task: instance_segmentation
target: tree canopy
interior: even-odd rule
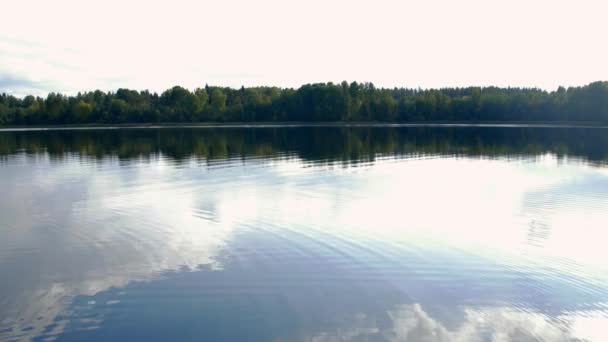
[[[232,88],[207,86],[191,90],[176,86],[161,93],[123,89],[112,92],[92,91],[70,96],[54,93],[47,94],[46,98],[30,96],[20,98],[4,93],[0,95],[0,125],[91,124],[223,122],[354,122],[362,121],[393,122],[450,121],[551,122],[555,121],[608,123],[608,82],[600,81],[581,87],[559,88],[553,92],[534,88],[514,88],[480,87],[430,89],[377,88],[371,83],[343,82],[339,84],[329,83],[306,84],[297,89],[270,87]]]

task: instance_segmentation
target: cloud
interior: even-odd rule
[[[13,95],[17,96],[34,95],[41,95],[45,93],[54,88],[53,84],[49,82],[44,82],[36,81],[17,76],[7,74],[3,74],[0,70],[0,92],[4,92]]]
[[[0,92],[5,92],[16,96],[31,95],[44,95],[49,92],[58,91],[67,87],[61,84],[61,75],[68,75],[78,70],[62,61],[62,53],[58,53],[55,49],[50,49],[38,43],[32,41],[15,39],[4,36],[0,36]]]
[[[533,2],[518,0],[501,3],[478,0],[450,1],[311,1],[303,2],[268,0],[254,2],[241,0],[219,1],[128,2],[111,0],[100,3],[61,0],[49,2],[22,0],[7,3],[2,10],[7,13],[0,22],[0,32],[11,39],[0,39],[6,45],[31,51],[9,62],[5,51],[0,56],[0,64],[22,77],[52,82],[63,92],[126,87],[159,91],[177,84],[191,88],[210,82],[226,86],[255,85],[297,86],[308,82],[354,80],[371,81],[381,86],[433,87],[479,85],[509,85],[532,86],[554,89],[559,85],[577,85],[608,78],[608,69],[604,67],[608,52],[599,42],[603,41],[605,2],[590,0],[572,2],[541,0]],[[106,78],[124,80],[110,83]]]
[[[127,80],[126,76],[119,74],[102,72],[95,69],[91,62],[92,58],[77,48],[65,47],[61,45],[55,45],[24,39],[16,39],[0,35],[0,92],[4,92],[18,96],[31,95],[43,96],[50,92],[58,92],[70,94],[85,90],[101,89],[109,90]]]

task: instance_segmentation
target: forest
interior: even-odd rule
[[[598,81],[579,87],[559,88],[554,91],[531,88],[476,87],[431,89],[377,88],[371,83],[344,82],[340,83],[320,83],[303,85],[297,89],[272,87],[243,87],[239,89],[224,87],[206,86],[192,90],[176,86],[161,93],[123,89],[114,92],[92,91],[69,96],[51,92],[45,97],[26,96],[21,98],[5,93],[0,94],[0,125],[10,126],[29,125],[173,123],[236,122],[460,122],[563,122],[608,123],[608,81]]]

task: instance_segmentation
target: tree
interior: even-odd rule
[[[74,121],[75,122],[80,123],[84,123],[88,122],[90,116],[93,111],[93,105],[89,103],[84,102],[83,100],[79,100],[78,103],[75,104],[72,109],[72,117]]]
[[[3,125],[9,123],[9,107],[6,105],[2,103],[0,103],[0,125]]]
[[[210,119],[215,120],[219,120],[226,107],[226,103],[227,97],[224,93],[220,88],[215,88],[211,91],[210,102]]]
[[[531,88],[470,87],[466,88],[418,89],[398,88],[388,89],[378,88],[371,83],[361,83],[353,82],[304,84],[297,89],[281,89],[276,87],[224,88],[207,86],[191,91],[178,85],[159,94],[122,88],[114,92],[92,91],[69,96],[51,93],[44,98],[29,96],[21,98],[6,94],[0,94],[0,124],[35,124],[168,122],[219,121],[443,121],[477,121],[481,120],[500,121],[553,121],[608,122],[608,81],[592,83],[581,87],[559,88],[552,92]]]

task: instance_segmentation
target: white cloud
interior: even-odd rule
[[[305,82],[353,80],[372,81],[382,86],[416,86],[429,87],[475,85],[516,85],[554,88],[559,85],[578,85],[601,79],[608,79],[608,70],[605,66],[608,52],[603,43],[605,30],[603,15],[608,8],[605,2],[597,0],[569,1],[484,1],[480,0],[450,1],[308,1],[304,2],[272,0],[256,1],[119,1],[89,2],[62,0],[51,2],[25,0],[2,5],[5,15],[0,23],[0,76],[9,74],[50,84],[44,90],[76,91],[96,88],[113,89],[120,87],[161,90],[176,84],[193,87],[208,83],[228,86],[261,85],[297,86]]]

